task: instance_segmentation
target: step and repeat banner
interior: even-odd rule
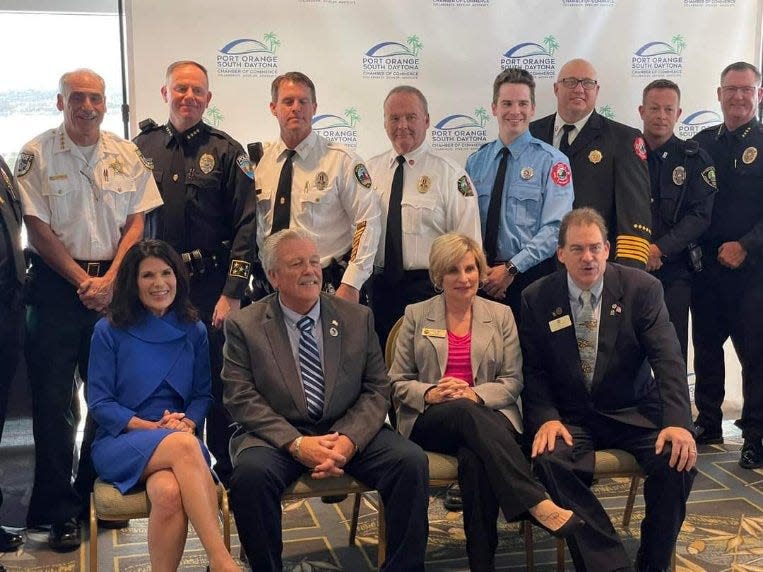
[[[167,64],[178,59],[196,59],[208,68],[213,99],[205,116],[207,122],[230,133],[243,144],[277,138],[277,122],[268,109],[271,79],[282,73],[299,69],[316,82],[318,106],[313,128],[329,139],[342,142],[367,158],[390,147],[382,125],[382,103],[387,92],[398,84],[412,84],[428,97],[431,125],[429,139],[433,147],[462,162],[470,152],[496,136],[497,130],[491,111],[492,80],[503,67],[522,67],[532,72],[537,82],[536,119],[554,111],[553,81],[562,65],[571,58],[584,57],[597,67],[601,88],[597,103],[599,113],[640,128],[637,110],[643,87],[655,78],[669,78],[681,85],[683,113],[676,134],[684,138],[722,120],[716,94],[720,71],[729,63],[740,59],[761,65],[761,0],[419,0],[186,0],[181,3],[150,0],[126,0],[132,134],[140,120],[150,116],[160,123],[167,120],[167,109],[159,94]]]

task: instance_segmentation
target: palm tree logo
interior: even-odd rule
[[[671,40],[671,44],[674,44],[676,54],[681,54],[682,50],[686,47],[686,43],[681,35],[674,35]]]
[[[281,43],[274,32],[269,32],[264,35],[264,40],[268,43],[269,47],[269,51],[274,54]]]
[[[600,107],[598,111],[600,115],[601,115],[608,119],[612,119],[616,118],[614,112],[610,106],[611,105],[605,105],[601,107]]]
[[[350,128],[355,128],[356,124],[361,119],[355,107],[351,107],[344,110],[344,115],[347,119]]]
[[[479,120],[479,126],[484,127],[489,117],[488,113],[486,111],[483,107],[479,107],[474,110],[475,119]]]
[[[553,35],[548,35],[543,38],[542,43],[546,46],[547,52],[549,56],[553,56],[555,50],[559,48],[559,44],[556,39]]]
[[[209,124],[215,127],[221,123],[224,118],[224,116],[219,109],[215,106],[211,106],[206,110],[205,114],[205,118]]]
[[[412,55],[415,57],[418,56],[419,51],[423,48],[423,44],[420,41],[417,35],[413,35],[407,38],[406,43],[410,46]]]

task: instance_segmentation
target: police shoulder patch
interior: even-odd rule
[[[34,157],[32,153],[25,152],[21,152],[17,158],[16,167],[16,177],[22,177],[28,173],[33,163]]]
[[[251,179],[254,179],[254,172],[250,161],[248,157],[244,154],[240,154],[236,160],[237,165],[246,176]]]
[[[474,196],[474,192],[469,180],[465,174],[459,178],[457,183],[458,191],[465,197],[470,197]]]
[[[714,166],[709,166],[702,171],[702,177],[708,185],[717,190],[716,174]]]
[[[354,168],[354,174],[358,182],[363,186],[370,189],[372,185],[372,181],[369,173],[366,167],[363,163],[357,163]]]

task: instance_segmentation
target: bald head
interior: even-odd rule
[[[598,83],[587,88],[582,84],[580,80],[597,80],[597,73],[592,64],[586,60],[577,58],[569,61],[562,66],[554,86],[554,92],[557,98],[557,112],[566,123],[575,123],[590,113],[595,107],[599,89]],[[573,87],[564,84],[576,83]]]

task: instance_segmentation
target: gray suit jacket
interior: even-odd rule
[[[222,371],[224,404],[239,427],[231,441],[231,452],[233,460],[244,449],[255,446],[283,447],[300,435],[313,435],[336,431],[349,437],[362,450],[382,427],[387,413],[389,400],[389,382],[369,308],[321,293],[321,316],[325,388],[323,417],[315,423],[309,417],[303,388],[289,341],[277,294],[273,294],[233,314],[225,322],[224,362]]]
[[[445,300],[442,294],[425,301],[407,306],[397,341],[394,361],[390,371],[393,388],[393,401],[396,407],[398,432],[409,437],[417,417],[425,411],[424,393],[441,379],[447,366],[448,341],[446,336],[424,335],[424,328],[446,331]],[[522,432],[522,418],[517,403],[523,387],[522,376],[522,360],[516,326],[510,307],[477,296],[472,305],[471,362],[476,394],[482,399],[487,407],[501,411],[511,422],[518,431]]]

